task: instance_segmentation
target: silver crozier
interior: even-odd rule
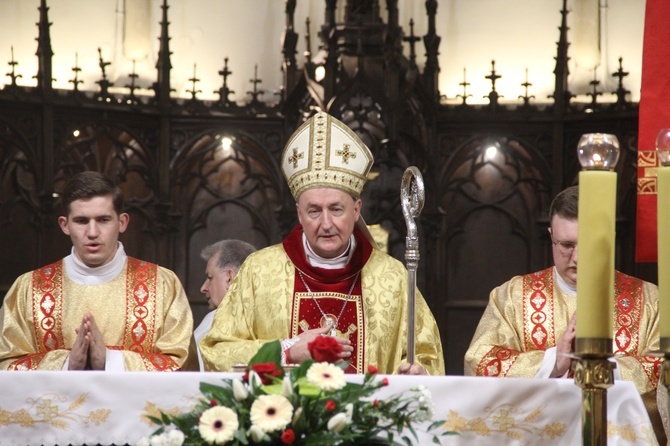
[[[415,302],[416,272],[420,256],[417,228],[415,221],[423,208],[425,197],[423,178],[418,168],[414,166],[410,166],[405,171],[403,175],[401,187],[401,202],[403,213],[407,228],[405,260],[408,272],[407,349],[407,362],[413,365],[415,358]]]

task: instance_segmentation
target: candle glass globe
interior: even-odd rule
[[[619,143],[617,138],[614,134],[596,133],[583,134],[579,141],[577,151],[579,161],[583,168],[587,170],[613,170],[619,158]]]
[[[665,128],[660,130],[657,136],[656,141],[656,148],[659,160],[659,164],[662,166],[670,166],[670,128]]]

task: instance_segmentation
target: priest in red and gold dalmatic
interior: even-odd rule
[[[331,336],[342,345],[341,359],[349,361],[348,373],[364,373],[369,365],[375,365],[381,373],[426,374],[444,374],[444,361],[438,326],[422,295],[416,289],[415,361],[407,364],[407,318],[408,274],[403,264],[377,248],[360,215],[362,203],[360,195],[374,161],[371,153],[359,137],[344,124],[326,113],[321,112],[310,118],[289,138],[282,155],[281,166],[296,204],[300,224],[279,244],[260,250],[248,257],[231,286],[226,299],[218,308],[211,330],[200,343],[206,370],[228,371],[235,364],[246,363],[265,342],[280,339],[282,344],[284,363],[299,364],[311,357],[306,345],[319,336]]]
[[[124,198],[121,189],[106,175],[93,171],[84,171],[69,179],[61,195],[62,213],[58,220],[61,230],[70,237],[73,245],[71,254],[60,260],[19,276],[8,292],[0,308],[0,370],[55,370],[152,371],[193,370],[197,368],[197,358],[192,333],[193,321],[188,299],[180,282],[174,272],[161,266],[126,255],[123,245],[118,239],[128,226],[130,217],[123,209]]]
[[[465,375],[505,377],[550,378],[568,377],[574,349],[577,299],[576,291],[578,264],[578,186],[572,186],[557,194],[550,207],[550,225],[548,229],[552,244],[554,266],[534,273],[514,277],[491,292],[489,301],[465,356]],[[655,284],[615,271],[613,350],[616,363],[615,378],[633,382],[641,394],[653,395],[658,384],[661,362],[659,358],[647,354],[659,348],[658,305],[658,289]],[[608,308],[604,308],[602,317],[606,318]]]

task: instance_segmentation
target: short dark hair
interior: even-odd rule
[[[207,261],[218,253],[219,257],[217,263],[217,267],[222,270],[226,268],[232,268],[239,269],[246,258],[257,249],[254,246],[241,240],[233,239],[221,240],[204,248],[201,252],[201,259]]]
[[[571,186],[558,193],[552,201],[550,207],[549,221],[551,222],[554,216],[556,215],[567,220],[578,220],[578,186]]]
[[[111,196],[114,208],[117,214],[121,214],[123,210],[124,202],[123,192],[108,176],[102,173],[94,171],[84,171],[70,178],[63,189],[60,199],[60,208],[63,216],[69,216],[71,203],[77,200],[86,200],[97,197],[102,197]]]

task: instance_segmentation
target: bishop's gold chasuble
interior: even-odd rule
[[[407,271],[400,262],[374,248],[357,229],[354,233],[357,243],[356,251],[346,268],[332,270],[314,267],[307,262],[302,246],[302,228],[298,225],[282,243],[253,253],[242,266],[226,297],[217,310],[212,329],[200,343],[206,370],[229,371],[234,364],[245,364],[264,343],[272,340],[293,338],[310,329],[329,325],[335,335],[348,337],[355,348],[347,372],[364,373],[369,365],[375,365],[381,373],[394,373],[406,355],[407,317]],[[444,362],[439,332],[433,316],[421,294],[417,291],[416,308],[416,362],[424,367],[432,374],[444,374]]]

